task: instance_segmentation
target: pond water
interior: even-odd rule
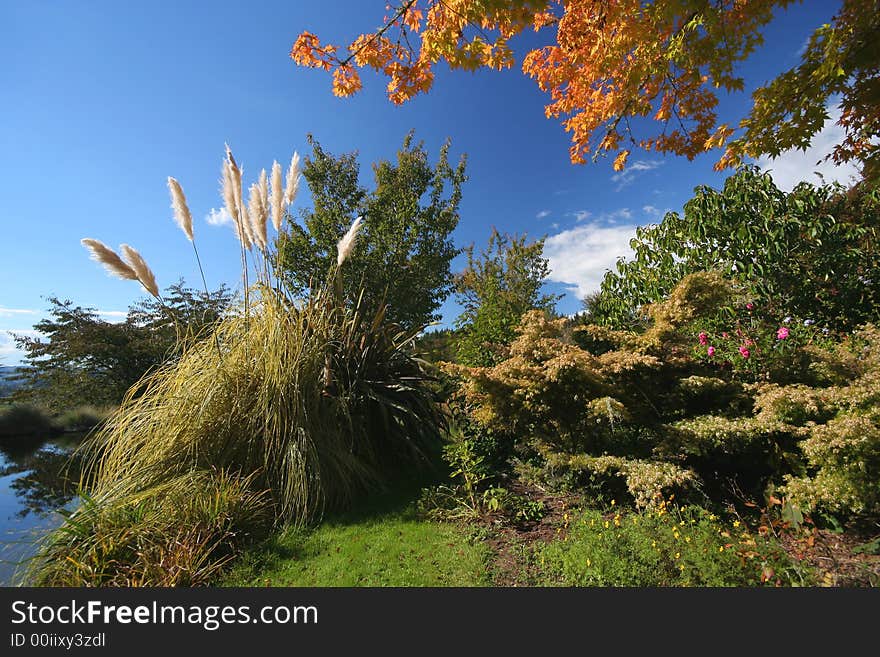
[[[51,529],[59,525],[62,520],[58,510],[72,505],[79,473],[70,455],[73,449],[82,439],[82,435],[70,435],[41,441],[31,438],[5,438],[0,445],[0,586],[11,586],[19,583],[18,576],[26,559],[34,554],[38,541]]]

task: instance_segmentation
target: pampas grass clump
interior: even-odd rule
[[[170,478],[196,470],[220,468],[254,477],[255,486],[268,490],[280,521],[302,521],[316,518],[326,507],[342,507],[359,494],[387,478],[397,467],[417,465],[436,439],[441,422],[427,386],[429,377],[408,349],[408,336],[383,323],[381,317],[363,317],[358,310],[343,310],[320,295],[298,310],[266,290],[250,311],[222,319],[214,333],[223,349],[219,353],[210,340],[197,343],[180,358],[149,375],[128,396],[102,432],[85,447],[90,452],[89,487],[96,498],[135,495]],[[325,370],[329,355],[332,384],[326,385]]]
[[[30,581],[51,585],[190,585],[208,581],[240,542],[283,523],[304,523],[318,518],[326,509],[342,507],[401,473],[428,462],[427,455],[437,447],[444,424],[426,365],[415,357],[412,344],[419,331],[405,332],[386,320],[384,308],[365,316],[360,300],[342,299],[343,262],[351,255],[361,219],[357,219],[338,245],[338,262],[306,299],[291,298],[271,275],[267,219],[278,227],[278,203],[293,200],[299,182],[299,160],[294,156],[280,200],[280,166],[273,166],[271,194],[265,170],[251,190],[250,208],[242,203],[241,170],[227,149],[221,193],[235,221],[242,252],[243,281],[247,280],[247,255],[253,258],[257,284],[245,287],[243,305],[220,320],[206,339],[181,342],[180,355],[146,376],[128,392],[119,409],[83,444],[83,503],[46,541],[31,565]],[[90,239],[84,243],[113,274],[136,280],[159,299],[153,274],[134,248],[122,246],[127,263],[102,244]],[[170,178],[177,220],[191,241],[191,215],[179,184]]]

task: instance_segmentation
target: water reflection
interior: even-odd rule
[[[49,530],[59,524],[61,519],[55,511],[72,503],[81,471],[82,461],[71,451],[82,439],[81,434],[48,441],[18,440],[6,440],[0,447],[0,586],[14,584],[16,572],[23,561],[34,553],[37,542]]]

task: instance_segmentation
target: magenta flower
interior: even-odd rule
[[[752,311],[754,308],[754,304],[751,302],[750,302],[746,304],[746,309],[750,311]]]
[[[739,352],[744,359],[748,359],[750,355],[750,350],[745,347],[739,347]]]
[[[786,327],[780,327],[777,331],[776,336],[778,340],[783,340],[789,337],[789,329]]]
[[[708,357],[713,357],[715,354],[715,350],[714,346],[709,346],[707,349],[707,353]]]
[[[700,345],[704,346],[708,344],[708,336],[705,332],[701,332],[698,336],[699,341]]]

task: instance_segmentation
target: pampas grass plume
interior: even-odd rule
[[[271,217],[273,225],[276,231],[280,233],[283,209],[284,191],[282,180],[282,166],[274,160],[271,172],[271,194],[270,201]]]
[[[124,279],[131,280],[138,280],[138,276],[135,270],[121,259],[114,251],[98,240],[89,238],[85,238],[80,241],[91,253],[91,258],[96,261],[102,264],[111,275]]]
[[[338,243],[337,246],[338,255],[337,260],[337,266],[341,266],[345,260],[349,257],[355,245],[357,233],[362,225],[362,217],[358,217],[352,224],[348,231]]]
[[[252,239],[260,249],[265,250],[267,245],[266,226],[264,218],[262,194],[258,183],[253,183],[249,189],[249,198],[247,211]]]
[[[138,251],[126,244],[122,244],[120,247],[123,252],[125,259],[130,266],[137,274],[137,279],[149,293],[158,299],[160,296],[158,286],[154,274]]]
[[[289,206],[294,200],[298,191],[300,180],[300,156],[295,152],[291,160],[291,163],[286,176],[286,184],[284,194],[284,205]]]
[[[190,241],[194,240],[193,231],[193,222],[191,214],[187,204],[185,196],[181,186],[177,180],[172,177],[168,177],[168,186],[171,194],[172,206],[175,220]]]

